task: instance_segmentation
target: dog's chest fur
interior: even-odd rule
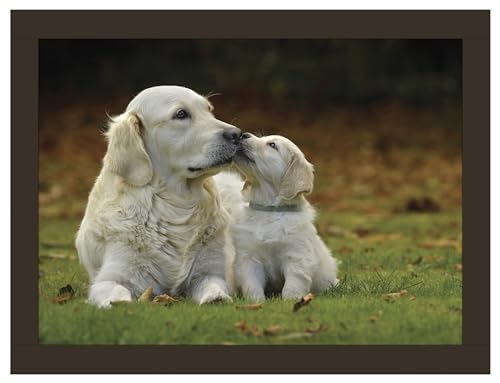
[[[101,210],[107,214],[99,215],[101,227],[105,228],[104,235],[104,241],[114,241],[118,240],[134,251],[134,259],[129,262],[139,270],[143,270],[144,278],[152,278],[163,288],[172,289],[184,282],[189,277],[190,269],[200,249],[218,236],[226,229],[227,221],[225,211],[221,210],[217,197],[208,191],[203,194],[202,198],[216,200],[209,203],[205,201],[197,201],[193,203],[187,203],[157,187],[149,186],[134,191],[122,194],[121,198],[108,202],[106,208]]]
[[[115,213],[113,219],[109,219],[105,227],[109,237],[114,238],[118,236],[134,250],[141,252],[159,252],[170,258],[176,258],[185,255],[196,244],[204,244],[210,240],[221,227],[222,222],[216,219],[215,211],[206,211],[202,209],[203,203],[182,204],[167,194],[153,187],[147,187],[123,197],[118,206],[113,209]],[[212,198],[208,194],[205,198]]]

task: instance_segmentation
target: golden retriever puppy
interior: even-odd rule
[[[129,104],[124,113],[112,119],[107,133],[108,145],[102,169],[89,196],[88,203],[76,240],[79,258],[89,275],[90,281],[88,302],[101,307],[108,307],[115,301],[129,301],[136,298],[151,285],[155,294],[185,295],[200,303],[229,299],[230,289],[227,282],[231,274],[232,247],[228,231],[228,214],[221,205],[218,193],[211,176],[230,164],[237,149],[240,132],[238,128],[216,119],[212,113],[213,108],[207,99],[187,88],[175,86],[158,86],[141,91]]]
[[[293,299],[301,297],[310,292],[321,293],[336,285],[337,265],[329,250],[318,235],[314,225],[315,212],[304,196],[313,190],[313,167],[294,143],[282,136],[257,137],[245,132],[241,137],[240,146],[234,158],[234,164],[244,181],[235,174],[224,172],[215,177],[216,183],[220,190],[223,200],[232,217],[232,234],[236,253],[234,265],[236,285],[244,297],[257,301],[265,300],[265,293],[280,293],[284,299]]]

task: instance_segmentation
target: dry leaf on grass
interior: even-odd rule
[[[392,293],[382,294],[382,297],[387,301],[391,301],[401,297],[407,294],[407,290],[400,290],[402,291]]]
[[[255,325],[250,326],[243,320],[244,321],[237,322],[234,324],[235,328],[244,333],[249,333],[253,335],[254,336],[267,336],[274,335],[278,334],[281,330],[281,326],[277,325],[271,325],[266,328],[262,329],[260,329]]]
[[[173,304],[179,302],[179,299],[177,299],[166,294],[162,294],[155,297],[152,301],[153,304],[159,304],[168,305]]]
[[[310,333],[312,334],[321,332],[327,330],[327,326],[323,324],[320,324],[316,327],[307,327],[305,330],[305,332]]]
[[[237,329],[243,332],[246,332],[248,328],[247,325],[246,321],[242,320],[244,321],[236,322],[234,325]]]
[[[58,295],[53,299],[53,302],[59,304],[63,304],[67,302],[71,299],[72,299],[75,293],[71,285],[67,285],[59,289]]]
[[[409,300],[412,301],[416,300],[416,296],[415,295],[411,295],[413,296],[410,296]]]
[[[455,264],[454,266],[454,270],[457,272],[462,272],[463,268],[462,264]]]
[[[314,299],[314,296],[311,292],[303,297],[297,302],[295,303],[293,307],[293,311],[296,312],[302,308],[303,307],[307,305]]]
[[[138,299],[138,302],[150,302],[152,299],[153,292],[153,288],[152,287],[148,287]]]
[[[258,303],[254,304],[250,304],[238,305],[234,306],[238,309],[256,310],[258,310],[262,308],[262,304]]]

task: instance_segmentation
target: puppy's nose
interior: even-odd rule
[[[247,139],[251,137],[251,134],[249,133],[242,133],[240,137],[240,140]]]
[[[235,143],[238,143],[240,138],[241,132],[242,131],[238,128],[234,127],[229,127],[231,128],[225,128],[223,132],[223,136],[226,140],[231,141]]]

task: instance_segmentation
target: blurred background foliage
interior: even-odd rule
[[[120,114],[133,97],[144,88],[157,85],[184,85],[202,94],[221,93],[212,99],[216,117],[233,123],[245,131],[266,134],[282,134],[296,142],[316,168],[315,189],[309,199],[324,211],[342,211],[366,214],[392,214],[403,211],[417,212],[421,211],[434,212],[461,208],[461,88],[461,40],[380,40],[376,39],[308,40],[83,40],[74,39],[58,40],[46,39],[39,42],[39,78],[40,214],[45,216],[81,218],[88,193],[98,173],[106,148],[101,132],[106,126],[106,114]]]
[[[160,84],[183,84],[202,93],[212,91],[255,100],[259,97],[281,104],[288,102],[321,105],[335,103],[363,106],[371,103],[392,100],[419,105],[434,105],[446,102],[457,102],[461,88],[461,40],[334,40],[316,39],[312,40],[40,40],[40,92],[65,92],[71,97],[89,97],[108,95],[118,92],[136,92],[147,87]]]

